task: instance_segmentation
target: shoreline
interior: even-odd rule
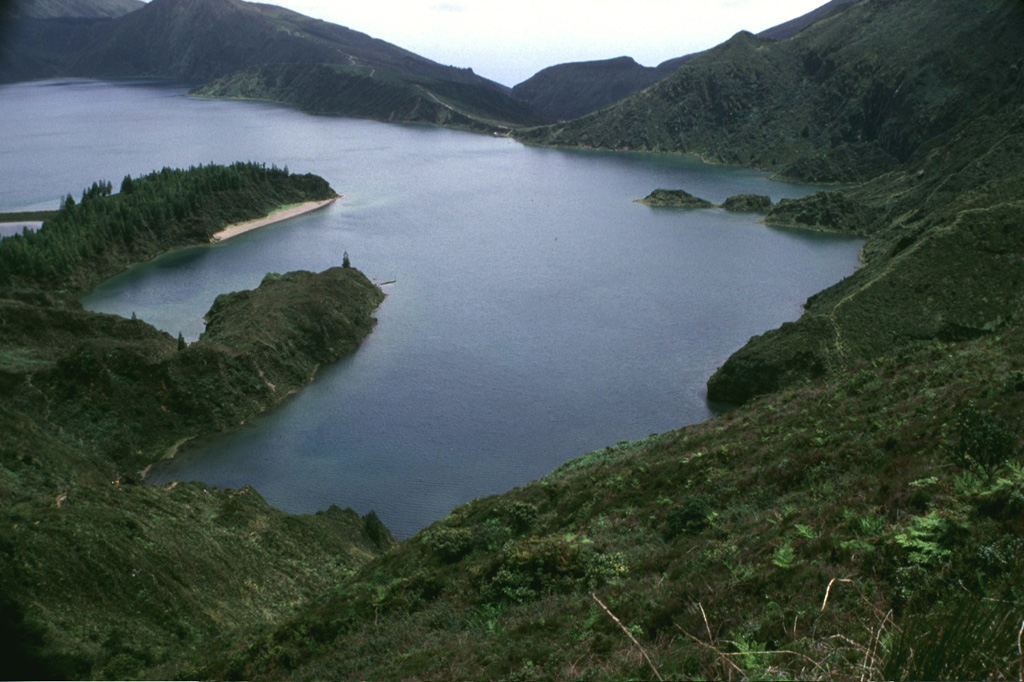
[[[312,212],[328,206],[341,197],[334,197],[329,199],[317,201],[312,201],[289,207],[285,207],[272,212],[265,217],[231,225],[211,235],[210,242],[217,243],[256,229]]]

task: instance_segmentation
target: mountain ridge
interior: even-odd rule
[[[539,125],[552,121],[511,98],[511,89],[479,76],[470,69],[445,66],[365,34],[272,5],[232,0],[153,0],[134,11],[114,17],[26,19],[10,22],[9,39],[0,48],[0,81],[47,77],[166,78],[206,87],[204,94],[279,102],[296,106],[306,111],[390,120],[413,121],[491,132],[523,125]],[[285,70],[306,88],[303,92],[280,80]]]
[[[787,41],[767,41],[745,31],[692,60],[667,79],[604,110],[575,121],[543,129],[521,131],[517,136],[525,142],[577,147],[695,154],[710,162],[750,166],[800,180],[816,182],[862,181],[907,162],[925,141],[940,134],[975,113],[971,104],[989,95],[993,86],[974,75],[988,72],[999,78],[1009,64],[997,63],[995,55],[1009,54],[1018,47],[1011,29],[1021,21],[1013,3],[936,2],[919,23],[904,15],[901,2],[885,3],[866,0],[822,19]],[[984,65],[969,65],[948,57],[963,41],[1001,41],[978,54]]]
[[[120,16],[143,7],[145,3],[140,0],[17,0],[10,3],[10,19],[25,18],[45,19],[50,18],[95,18]]]
[[[513,96],[529,104],[543,113],[558,120],[572,120],[606,107],[667,78],[684,65],[705,51],[667,60],[654,67],[642,66],[630,57],[560,64],[546,68],[512,88]],[[832,0],[815,10],[757,34],[758,37],[773,40],[784,40],[790,38],[809,25],[829,15],[844,5],[861,0]]]
[[[55,56],[55,46],[46,43],[50,30],[59,30],[59,22],[36,20],[19,31],[17,25],[10,27],[11,39],[16,41],[23,61],[45,54],[52,62],[51,71],[34,74],[36,78],[56,76],[109,77],[155,76],[177,78],[195,85],[240,69],[267,63],[355,63],[423,77],[442,78],[505,92],[508,88],[475,75],[472,70],[445,66],[365,34],[272,5],[229,0],[153,0],[134,12],[87,26],[70,46],[71,53]]]

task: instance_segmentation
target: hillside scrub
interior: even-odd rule
[[[138,485],[139,469],[184,437],[233,425],[268,407],[350,343],[314,333],[319,317],[342,334],[365,334],[380,293],[353,270],[268,276],[257,292],[226,294],[212,308],[205,338],[185,346],[140,321],[87,313],[33,270],[0,292],[0,491],[4,520],[0,532],[0,615],[21,677],[232,679],[1020,679],[1024,593],[1024,331],[1020,326],[1024,211],[1024,9],[1012,0],[862,0],[777,44],[744,34],[690,61],[668,81],[577,122],[523,133],[529,142],[698,153],[711,161],[746,164],[809,180],[845,180],[852,186],[777,204],[766,217],[767,224],[865,235],[864,268],[810,299],[803,318],[752,340],[709,381],[709,395],[745,404],[705,423],[592,452],[519,489],[468,503],[396,547],[378,518],[337,510],[296,518],[272,510],[252,490],[219,491],[192,484],[158,488]],[[110,188],[99,184],[81,204],[117,205]],[[332,291],[339,299],[325,307],[309,303]],[[348,328],[348,303],[364,317]],[[273,340],[262,346],[262,319]]]
[[[709,395],[716,400],[739,402],[871,358],[888,350],[925,339],[953,341],[975,338],[1018,325],[1023,311],[1020,294],[1024,286],[1024,266],[1018,257],[1024,246],[1020,225],[1024,223],[1024,115],[1005,107],[1000,114],[986,115],[950,133],[921,160],[920,171],[889,173],[856,188],[819,193],[800,200],[782,200],[764,219],[769,225],[868,234],[863,253],[864,267],[841,282],[809,298],[801,319],[751,339],[718,370],[709,382]]]
[[[1024,382],[1024,336],[1019,330],[966,343],[924,342],[843,371],[810,386],[785,390],[704,424],[591,453],[522,488],[461,506],[269,632],[223,641],[184,674],[198,677],[478,679],[654,679],[640,647],[663,678],[781,679],[919,678],[1007,679],[1018,675],[1021,585]],[[620,620],[640,649],[600,607],[595,596]]]

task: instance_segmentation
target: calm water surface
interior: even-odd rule
[[[266,272],[334,267],[347,250],[354,265],[378,282],[391,281],[376,329],[356,354],[324,370],[314,383],[279,409],[229,434],[208,438],[156,468],[151,480],[196,479],[227,488],[253,484],[273,505],[303,513],[336,505],[377,512],[400,538],[409,535],[471,498],[506,490],[543,475],[565,460],[622,440],[644,437],[709,418],[704,386],[709,375],[748,338],[799,316],[805,298],[852,272],[857,267],[858,240],[772,229],[756,224],[756,216],[700,211],[655,210],[633,202],[658,187],[681,188],[717,203],[737,193],[770,194],[774,200],[808,194],[813,188],[772,182],[759,173],[660,155],[585,153],[523,147],[513,141],[438,129],[309,116],[278,106],[186,98],[183,89],[157,84],[62,81],[0,87],[0,211],[48,208],[96,180],[142,174],[161,167],[252,160],[323,175],[345,198],[332,207],[213,246],[182,250],[134,268],[82,299],[89,309],[143,318],[158,327],[193,340],[203,331],[202,317],[218,293],[256,286]]]

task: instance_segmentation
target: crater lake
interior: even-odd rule
[[[717,203],[736,193],[768,194],[773,200],[810,194],[816,188],[775,182],[755,170],[708,165],[682,156],[571,151],[526,147],[512,140],[437,128],[314,116],[270,104],[189,98],[182,87],[158,83],[66,80],[0,86],[0,212],[49,209],[99,179],[113,182],[164,167],[254,160],[324,176],[344,198],[327,208],[210,246],[185,249],[133,267],[82,299],[87,309],[143,319],[192,341],[203,331],[203,316],[218,294],[257,286],[266,273],[340,266],[343,254],[387,292],[375,330],[356,354],[322,370],[315,382],[279,408],[229,433],[203,438],[152,469],[152,484],[184,478],[231,489],[250,484],[273,504],[290,512],[314,512],[334,504],[364,513],[374,509],[397,537],[404,538],[473,498],[506,490],[542,476],[573,456],[708,419],[705,380],[750,337],[799,317],[806,298],[856,270],[861,240],[760,226],[757,215],[708,210],[654,209],[634,202],[657,188],[682,189]]]

